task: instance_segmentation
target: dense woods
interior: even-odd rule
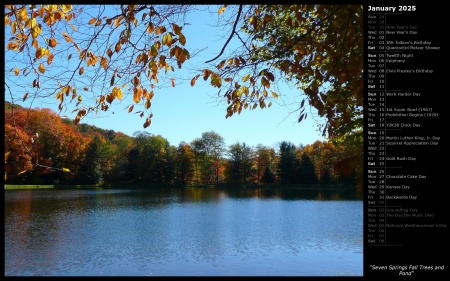
[[[17,4],[4,6],[5,40],[5,96],[13,105],[30,100],[42,101],[57,100],[59,112],[71,111],[69,119],[62,120],[48,109],[11,110],[11,105],[5,112],[5,179],[10,182],[81,184],[208,184],[281,184],[343,182],[353,179],[362,188],[363,138],[363,5],[263,5],[228,5],[208,6],[217,18],[217,23],[210,22],[227,38],[221,50],[215,50],[216,56],[204,61],[196,61],[196,50],[190,47],[189,27],[201,34],[203,26],[190,26],[186,16],[193,15],[207,6],[182,4],[166,5],[145,4],[133,5],[34,5]],[[281,139],[278,147],[250,146],[244,143],[236,143],[227,148],[219,132],[205,132],[191,143],[170,144],[164,136],[152,135],[143,131],[130,136],[83,125],[83,118],[115,109],[122,102],[126,104],[125,110],[136,117],[145,130],[151,125],[156,101],[152,98],[166,87],[176,87],[180,80],[189,81],[191,87],[206,82],[222,101],[227,104],[225,118],[240,114],[242,110],[268,109],[279,97],[300,94],[297,104],[298,123],[314,115],[322,133],[329,141],[304,145],[288,143]],[[187,60],[197,66],[187,77],[182,71]],[[277,91],[277,83],[292,85],[293,92]],[[239,43],[229,44],[232,39]]]
[[[235,186],[248,185],[287,184],[328,184],[355,183],[357,171],[351,166],[351,170],[336,169],[336,164],[356,153],[355,149],[350,146],[318,141],[307,145],[298,145],[281,140],[278,147],[271,147],[260,144],[255,147],[239,142],[226,146],[224,138],[216,131],[205,132],[189,143],[171,144],[164,136],[151,134],[144,131],[137,131],[131,136],[85,124],[75,125],[72,120],[62,118],[55,112],[46,108],[31,109],[5,103],[5,182],[12,184],[60,184],[113,185],[125,184],[130,185],[231,185]]]

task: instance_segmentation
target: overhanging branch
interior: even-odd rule
[[[221,51],[217,56],[212,59],[205,62],[206,63],[212,62],[213,61],[220,57],[223,53],[226,47],[232,38],[235,32],[238,21],[240,17],[243,5],[241,4],[240,3],[238,13],[235,21],[234,24],[232,31],[228,39],[225,43]]]

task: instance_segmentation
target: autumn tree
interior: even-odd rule
[[[272,100],[280,95],[272,89],[278,78],[284,78],[293,82],[304,95],[303,99],[299,101],[299,122],[316,112],[307,110],[307,106],[316,110],[318,115],[325,118],[325,122],[322,126],[322,133],[330,137],[342,135],[362,126],[363,86],[363,5],[237,5],[225,7],[230,19],[234,18],[234,25],[229,38],[238,37],[242,45],[228,52],[233,57],[224,59],[214,58],[210,61],[218,61],[216,74],[224,79],[224,85],[221,89],[228,102],[227,117],[246,109],[263,108],[270,106]]]
[[[60,112],[71,112],[75,125],[88,115],[109,111],[120,103],[122,108],[140,117],[144,128],[149,127],[152,121],[152,98],[163,87],[177,85],[176,70],[182,68],[185,62],[195,56],[185,46],[188,39],[183,33],[186,15],[199,7],[188,5],[159,5],[149,4],[127,5],[33,5],[9,4],[4,7],[5,39],[5,83],[6,95],[14,102],[21,100],[56,100]],[[363,5],[304,5],[300,4],[284,5],[238,5],[216,6],[221,21],[230,29],[228,38],[216,57],[198,64],[197,74],[186,78],[194,86],[200,78],[209,82],[227,105],[225,117],[230,117],[246,109],[268,108],[278,97],[292,93],[278,92],[275,88],[276,83],[286,82],[294,85],[298,90],[298,122],[316,115],[322,134],[330,138],[343,138],[363,128]],[[233,48],[228,44],[232,39],[240,43]],[[15,89],[20,89],[21,93],[15,93]]]
[[[190,145],[183,142],[178,145],[176,152],[176,158],[175,179],[175,183],[182,185],[191,184],[193,183],[195,172],[195,159],[194,152]]]
[[[175,79],[171,74],[192,56],[184,46],[188,39],[183,35],[184,16],[198,7],[187,5],[147,5],[5,5],[5,24],[7,59],[6,83],[24,88],[23,99],[31,97],[37,99],[56,98],[59,102],[59,110],[67,110],[73,100],[76,124],[87,114],[107,110],[117,102],[127,97],[127,111],[136,113],[143,118],[144,127],[150,126],[152,115],[150,109],[152,99],[160,81],[175,86]],[[229,104],[226,114],[227,118],[247,108],[270,107],[271,99],[279,96],[272,87],[277,78],[285,78],[294,82],[305,97],[299,101],[299,122],[308,116],[307,106],[316,110],[318,115],[325,118],[323,133],[329,136],[342,135],[362,126],[363,84],[363,5],[340,5],[232,5],[218,6],[218,11],[224,22],[232,22],[230,38],[237,38],[241,43],[238,49],[228,50],[229,58],[221,58],[230,40],[225,41],[223,50],[190,81],[193,86],[199,77],[210,81],[212,86],[216,87]],[[63,68],[56,75],[52,68]]]
[[[20,154],[28,154],[19,157],[30,159],[32,166],[26,165],[27,169],[18,172],[15,176],[28,172],[28,182],[33,178],[34,182],[47,183],[53,183],[53,181],[65,181],[74,175],[82,162],[90,137],[83,136],[72,127],[66,123],[53,111],[49,109],[25,109],[14,105],[7,109],[5,106],[5,129],[12,129],[11,134],[15,132],[16,136],[9,135],[8,139],[5,142],[5,153],[12,152],[12,156],[17,149],[16,147],[13,152],[12,148],[20,144],[22,148]]]
[[[5,182],[8,180],[13,180],[17,179],[20,175],[32,169],[32,154],[28,150],[29,148],[23,145],[23,140],[28,140],[31,138],[25,133],[19,129],[14,129],[14,127],[9,124],[5,124],[4,144],[5,146],[5,171],[4,178]]]
[[[176,68],[181,68],[183,63],[190,58],[190,52],[184,48],[186,39],[182,32],[183,16],[192,8],[188,5],[85,5],[81,6],[65,5],[5,5],[5,32],[10,35],[6,45],[7,53],[14,52],[7,60],[8,64],[14,66],[5,79],[7,84],[24,90],[23,101],[27,98],[39,99],[56,98],[59,102],[59,111],[72,110],[76,113],[74,120],[76,124],[87,114],[108,110],[114,102],[130,97],[126,110],[132,113],[134,105],[141,105],[141,110],[133,111],[143,118],[144,129],[150,125],[152,116],[150,111],[151,101],[158,83],[167,83],[175,85],[175,78],[171,77],[163,80],[164,74],[174,72]],[[55,72],[54,68],[63,70]]]
[[[218,184],[221,180],[221,176],[220,172],[222,169],[222,158],[225,151],[225,142],[223,137],[219,134],[213,131],[203,132],[201,138],[195,139],[192,143],[196,159],[197,167],[200,165],[200,169],[196,168],[198,176],[198,170],[200,170],[200,175],[201,183],[206,184]]]
[[[315,168],[315,173],[320,183],[330,183],[333,181],[334,173],[334,165],[340,161],[341,156],[337,151],[336,147],[330,142],[315,141],[314,143],[306,145],[304,149],[300,152],[307,154],[312,162]]]
[[[254,158],[255,164],[256,181],[259,185],[259,183],[271,183],[275,176],[273,171],[276,170],[276,159],[275,152],[274,148],[265,146],[261,144],[257,144],[255,151],[255,160]]]

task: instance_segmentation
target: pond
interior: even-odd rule
[[[334,190],[274,189],[149,188],[145,190],[138,189],[72,190],[5,190],[5,276],[322,276],[363,275],[363,201],[351,192]]]

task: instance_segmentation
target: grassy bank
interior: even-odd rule
[[[52,185],[6,185],[5,183],[5,190],[12,190],[29,189],[52,189],[55,187]]]
[[[102,188],[98,186],[86,185],[10,185],[6,184],[5,186],[5,190],[27,190],[48,189],[102,189]]]

